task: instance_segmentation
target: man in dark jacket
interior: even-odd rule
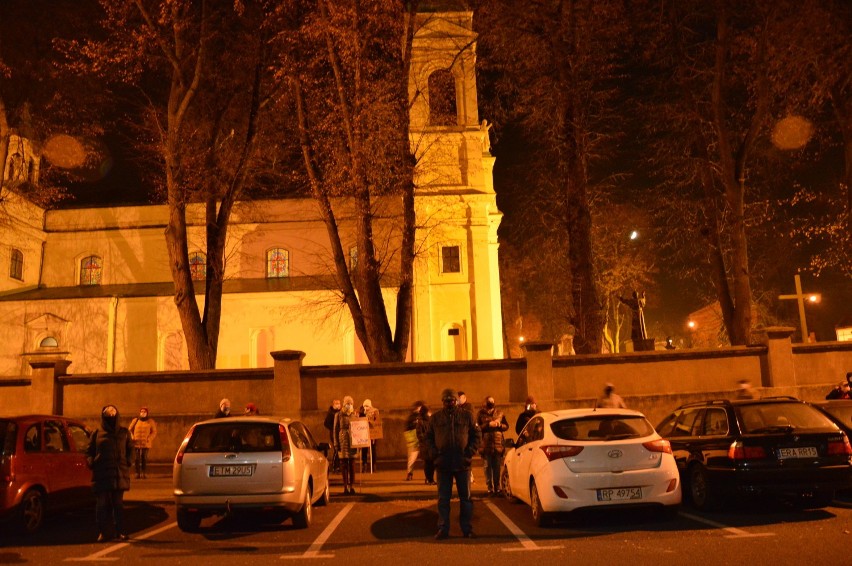
[[[334,399],[332,403],[329,407],[324,422],[324,427],[328,430],[330,441],[330,447],[335,446],[335,441],[333,432],[334,426],[335,416],[341,409],[342,405],[340,399]],[[332,473],[340,473],[340,461],[336,450],[332,450]]]
[[[539,413],[535,399],[531,396],[528,396],[526,400],[525,409],[519,416],[516,422],[515,431],[519,436],[521,432],[526,425],[526,424],[534,415]]]
[[[491,395],[485,398],[485,404],[477,414],[477,423],[482,435],[482,445],[480,454],[483,456],[488,496],[493,496],[501,493],[500,476],[502,469],[504,449],[503,443],[504,437],[503,433],[509,429],[509,425],[502,411],[496,408],[495,400]]]
[[[427,432],[427,443],[438,474],[438,530],[434,538],[438,540],[447,538],[449,534],[449,513],[454,479],[460,503],[460,525],[465,538],[473,538],[472,524],[473,504],[470,494],[470,478],[471,462],[481,443],[481,434],[471,413],[460,409],[457,405],[458,400],[453,390],[445,389],[441,394],[443,409],[432,415]]]
[[[101,427],[92,434],[87,451],[87,463],[92,472],[92,484],[96,497],[96,522],[99,533],[98,542],[109,541],[113,534],[121,541],[129,538],[124,531],[123,518],[123,493],[130,489],[130,468],[132,460],[133,448],[130,431],[126,428],[118,425],[119,414],[116,406],[108,405],[102,408],[101,419]]]

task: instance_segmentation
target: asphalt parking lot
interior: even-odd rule
[[[849,545],[852,541],[852,506],[842,501],[829,508],[809,511],[793,510],[778,504],[744,505],[712,514],[696,512],[685,506],[674,519],[641,510],[573,514],[548,529],[535,527],[527,506],[500,498],[486,498],[481,467],[475,470],[474,540],[463,539],[457,524],[458,506],[453,502],[451,537],[441,542],[433,539],[437,517],[435,487],[426,485],[419,469],[413,481],[405,481],[405,472],[399,464],[385,464],[373,473],[358,474],[357,495],[343,497],[339,475],[333,475],[331,505],[315,509],[313,525],[307,529],[294,529],[289,520],[279,523],[243,516],[205,518],[200,533],[184,533],[176,527],[168,467],[157,467],[147,480],[134,480],[126,499],[126,515],[131,541],[96,544],[93,512],[88,510],[53,518],[36,536],[23,539],[0,533],[0,564],[55,564],[67,562],[103,562],[175,564],[217,563],[258,565],[298,560],[313,563],[351,562],[439,564],[473,563],[508,564],[530,561],[551,563],[657,565],[699,561],[703,564],[803,564],[811,562],[816,548],[822,565],[849,564]]]

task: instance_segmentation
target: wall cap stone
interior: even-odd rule
[[[529,342],[525,342],[521,347],[521,348],[527,351],[544,351],[551,350],[554,346],[554,342],[540,341],[533,341]]]
[[[295,350],[280,350],[282,351],[277,351],[269,352],[272,358],[277,361],[301,361],[306,356],[306,352]]]

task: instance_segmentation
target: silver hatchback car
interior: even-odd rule
[[[326,505],[329,500],[328,462],[323,453],[329,446],[325,443],[317,444],[304,423],[292,420],[258,417],[233,417],[203,421],[193,425],[180,446],[173,465],[173,480],[178,526],[186,532],[197,531],[204,516],[224,514],[236,509],[268,510],[282,512],[291,517],[296,528],[307,528],[311,523],[313,505]]]

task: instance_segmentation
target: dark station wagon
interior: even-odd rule
[[[716,400],[683,405],[661,421],[657,428],[658,433],[670,442],[684,487],[684,491],[697,509],[719,508],[729,497],[737,495],[767,495],[781,497],[802,508],[818,508],[830,505],[836,490],[849,488],[852,483],[852,449],[846,435],[830,419],[808,404],[793,398],[766,398],[751,400]]]
[[[26,415],[13,417],[0,417],[0,517],[14,528],[25,533],[33,533],[41,527],[47,513],[83,506],[93,506],[94,498],[91,486],[91,473],[86,464],[86,452],[89,441],[89,432],[81,422],[61,416],[39,415]]]

